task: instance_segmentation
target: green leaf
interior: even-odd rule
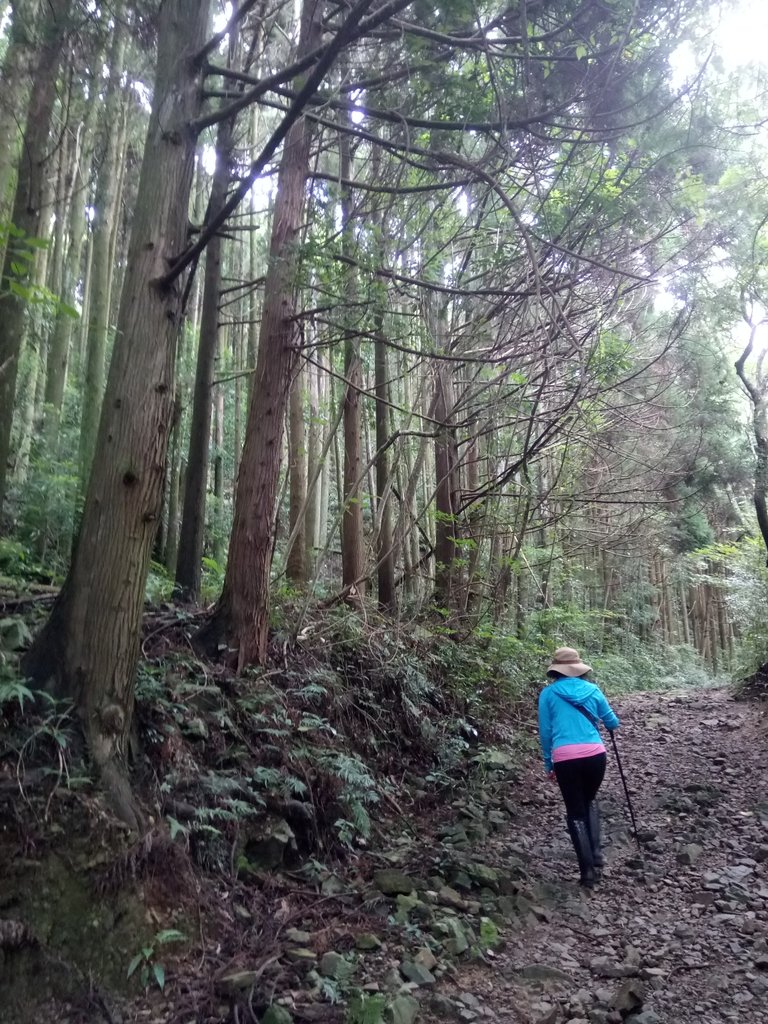
[[[587,55],[588,51],[586,46],[582,44],[578,44],[575,49],[575,54],[578,60],[584,59]]]
[[[161,944],[165,944],[177,941],[186,941],[187,938],[185,934],[175,929],[166,929],[157,933],[154,938],[156,943]]]
[[[164,967],[160,964],[155,963],[152,967],[153,974],[160,990],[164,992],[165,980],[165,974]]]
[[[130,978],[134,973],[144,958],[142,953],[137,953],[132,959],[129,964],[127,972],[127,977]]]
[[[172,841],[175,841],[177,835],[181,834],[186,837],[189,835],[189,828],[178,821],[178,820],[171,816],[167,816],[167,820],[170,828],[170,836]]]

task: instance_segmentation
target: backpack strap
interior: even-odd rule
[[[593,727],[599,730],[599,724],[585,708],[570,701],[563,695],[556,692],[556,696],[558,697],[570,706],[580,712],[590,723]]]

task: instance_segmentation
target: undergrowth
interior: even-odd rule
[[[361,617],[342,607],[314,613],[296,638],[288,627],[292,617],[286,603],[277,613],[268,666],[236,678],[222,665],[196,656],[192,641],[200,617],[166,605],[147,616],[136,688],[135,786],[141,800],[204,869],[223,873],[298,864],[311,857],[340,857],[366,850],[374,839],[385,839],[388,818],[436,811],[456,791],[493,784],[493,772],[533,747],[536,691],[543,681],[546,662],[557,645],[578,643],[594,668],[594,677],[608,693],[706,683],[712,676],[694,651],[603,635],[603,650],[590,651],[585,617],[542,612],[520,637],[483,625],[461,640],[434,626]],[[13,655],[0,659],[0,717],[7,728],[4,756],[17,767],[47,762],[56,782],[88,779],[74,721],[66,705],[41,703],[17,675]],[[159,570],[153,577],[156,598],[167,598],[167,578]]]

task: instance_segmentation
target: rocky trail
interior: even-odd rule
[[[612,753],[602,793],[606,855],[603,883],[589,894],[575,884],[576,865],[564,825],[559,793],[536,764],[528,767],[520,806],[509,835],[495,835],[483,855],[490,864],[522,864],[527,882],[515,898],[532,900],[518,927],[504,929],[504,948],[491,955],[491,966],[464,966],[432,996],[429,1019],[494,1020],[530,1024],[619,1024],[717,1024],[728,1021],[768,1022],[768,732],[759,705],[735,702],[725,690],[702,690],[676,694],[640,694],[616,703],[622,722],[619,744],[642,839],[642,854],[632,840],[619,774]]]

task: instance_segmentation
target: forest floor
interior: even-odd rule
[[[424,736],[433,734],[437,751],[462,721],[458,705],[433,703],[410,662],[378,668],[358,652],[322,666],[287,662],[255,691],[253,682],[210,673],[201,687],[192,681],[201,663],[177,664],[145,679],[138,717],[148,767],[136,781],[149,809],[162,806],[160,822],[138,844],[116,825],[87,779],[64,781],[60,771],[46,789],[25,744],[20,755],[0,760],[0,1022],[55,1019],[61,1024],[317,1024],[430,1024],[441,1021],[515,1024],[718,1024],[729,1021],[768,1022],[768,705],[715,688],[633,694],[613,701],[622,719],[619,742],[639,827],[640,851],[633,837],[613,753],[602,792],[606,863],[603,881],[592,893],[580,889],[557,786],[546,779],[533,742],[533,698],[488,720],[480,740],[449,773],[430,759]],[[317,837],[335,835],[340,798],[351,808],[375,776],[380,802],[367,805],[374,821],[370,843],[341,848]],[[273,782],[296,774],[307,780],[309,798],[281,797]],[[364,758],[373,775],[351,775],[350,754]],[[53,734],[49,718],[41,750],[51,750]],[[185,941],[163,944],[169,929]],[[139,964],[128,984],[127,967],[135,959]],[[315,824],[303,835],[308,810]]]

